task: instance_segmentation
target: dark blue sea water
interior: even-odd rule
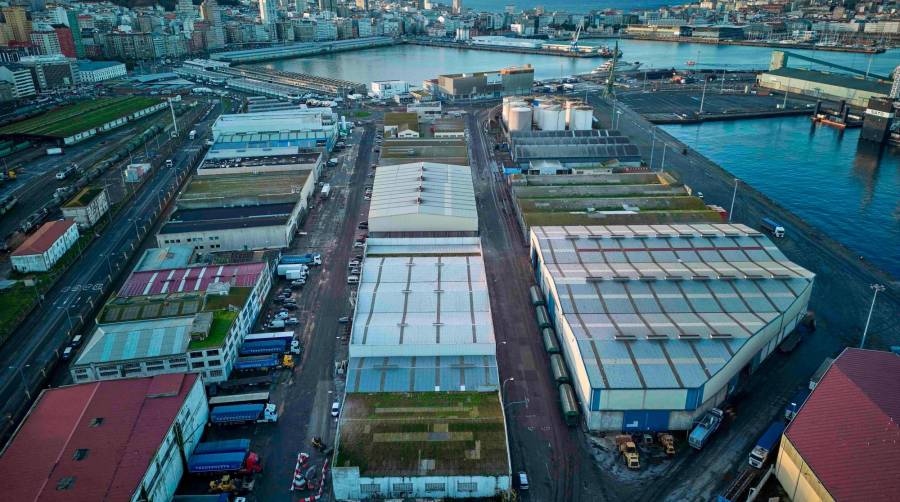
[[[825,126],[813,127],[808,117],[790,117],[728,122],[712,122],[699,125],[664,126],[668,132],[714,161],[746,183],[757,189],[892,275],[900,279],[900,148],[871,149],[857,148],[859,129],[842,131]]]

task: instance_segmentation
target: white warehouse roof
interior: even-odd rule
[[[740,224],[697,224],[689,225],[531,227],[531,242],[541,261],[541,277],[544,291],[554,290],[559,305],[547,304],[552,316],[559,316],[574,336],[575,364],[582,366],[591,389],[669,389],[701,388],[721,371],[723,378],[734,370],[722,371],[728,364],[746,347],[751,354],[770,341],[753,338],[762,331],[789,329],[803,313],[815,275],[788,260],[764,234]],[[717,390],[718,385],[706,385],[706,395]]]
[[[222,115],[216,120],[212,128],[214,139],[223,134],[281,133],[287,132],[312,130],[326,128],[335,128],[337,117],[330,108],[305,108],[273,111]]]
[[[355,310],[350,347],[350,358],[362,357],[495,355],[495,343],[484,263],[479,247],[473,252],[472,244],[478,242],[477,238],[467,238],[473,242],[453,246],[460,238],[403,239],[407,245],[396,245],[379,256],[368,254],[364,261]],[[435,245],[440,245],[444,253],[433,253]]]
[[[369,212],[369,232],[478,232],[478,218],[471,169],[467,166],[424,162],[378,167],[373,186],[373,194]]]

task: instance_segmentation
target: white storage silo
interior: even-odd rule
[[[565,130],[565,111],[558,105],[552,105],[543,110],[543,125],[542,130],[551,131]]]
[[[551,101],[547,100],[542,100],[539,105],[539,106],[535,108],[535,123],[539,129],[544,130],[545,126],[546,114],[547,109],[554,105]]]
[[[532,117],[533,113],[531,108],[526,106],[521,107],[516,107],[510,108],[509,117],[509,122],[508,126],[510,131],[531,131]]]
[[[509,111],[511,107],[511,103],[516,99],[510,96],[503,97],[502,110],[502,121],[508,125],[509,121]]]
[[[589,106],[580,106],[573,109],[571,113],[570,130],[588,130],[592,129],[593,119],[593,109]]]

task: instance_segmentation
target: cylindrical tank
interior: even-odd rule
[[[527,131],[531,130],[532,116],[532,109],[526,106],[527,107],[519,107],[511,108],[509,114],[509,121],[508,126],[510,131]]]
[[[593,117],[593,111],[591,107],[587,106],[580,106],[572,110],[570,124],[570,130],[588,130],[592,129]]]
[[[559,105],[553,105],[543,109],[543,119],[544,125],[541,130],[550,131],[557,131],[565,129],[565,113]]]
[[[506,96],[503,98],[502,109],[502,118],[504,123],[508,124],[509,119],[509,115],[510,105],[515,99],[514,97],[510,96]]]
[[[539,129],[544,130],[545,126],[546,115],[546,111],[549,107],[554,106],[553,103],[548,100],[543,100],[535,110],[535,123]]]

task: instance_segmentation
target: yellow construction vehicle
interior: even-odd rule
[[[209,491],[212,493],[219,493],[230,492],[235,491],[236,487],[234,482],[234,478],[229,475],[223,475],[221,479],[213,480],[209,482]]]
[[[632,437],[626,434],[616,436],[615,441],[619,451],[622,455],[627,467],[635,470],[640,469],[640,463],[638,451]]]
[[[294,360],[292,355],[284,355],[283,358],[282,362],[282,366],[285,368],[292,369],[295,365]]]
[[[660,432],[657,436],[657,440],[664,450],[667,456],[675,456],[674,438],[671,434],[667,433]]]

